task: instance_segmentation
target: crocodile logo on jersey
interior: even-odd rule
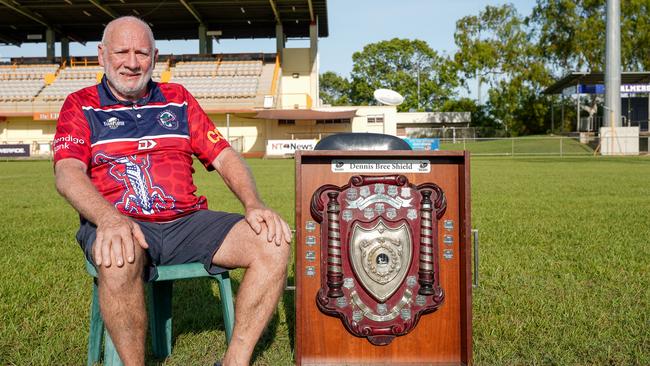
[[[178,121],[176,117],[171,111],[167,110],[166,110],[162,112],[157,116],[159,124],[163,127],[170,130],[175,130],[177,129],[179,125]]]
[[[175,199],[167,194],[152,181],[149,171],[150,163],[148,157],[138,158],[135,156],[112,157],[103,153],[97,153],[94,158],[95,164],[107,163],[110,164],[109,174],[124,186],[124,193],[120,201],[115,202],[115,207],[125,212],[133,214],[152,215],[167,210],[175,209]]]

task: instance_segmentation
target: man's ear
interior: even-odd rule
[[[154,64],[158,62],[159,50],[156,48],[154,51]]]
[[[98,62],[100,66],[104,67],[103,52],[104,49],[102,43],[99,43],[98,46]]]

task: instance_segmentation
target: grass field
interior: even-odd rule
[[[480,287],[474,290],[473,315],[474,361],[480,365],[650,365],[650,208],[650,160],[646,158],[480,158],[472,159],[473,226],[479,230],[481,246]],[[0,236],[0,365],[79,365],[85,363],[91,282],[83,268],[82,253],[73,239],[78,219],[75,212],[55,193],[50,162],[1,162],[0,167],[1,206]],[[206,280],[177,282],[174,299],[174,352],[164,365],[211,365],[225,350],[223,324],[212,294],[218,294],[217,286]],[[294,160],[249,160],[264,199],[293,224]],[[286,292],[278,311],[255,352],[255,365],[287,365],[293,363],[293,292]],[[213,208],[241,210],[216,175],[197,170],[196,181],[201,193],[207,195]],[[235,288],[241,277],[241,271],[234,274]],[[151,360],[148,364],[155,365],[161,361]]]

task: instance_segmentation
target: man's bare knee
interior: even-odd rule
[[[259,248],[252,262],[252,266],[257,265],[263,267],[268,273],[280,276],[285,276],[291,252],[291,248],[289,244],[283,243],[280,245],[276,245],[274,241],[269,242],[266,238],[266,233],[264,232],[257,236],[257,248]]]
[[[108,291],[127,289],[142,281],[142,277],[144,269],[144,251],[140,248],[140,253],[136,254],[136,260],[132,263],[126,262],[123,266],[119,267],[113,263],[109,268],[102,265],[98,266],[98,277],[100,285],[105,287]]]

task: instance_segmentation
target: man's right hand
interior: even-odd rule
[[[93,248],[93,256],[97,266],[103,265],[109,268],[113,262],[120,268],[124,265],[124,256],[129,263],[135,262],[135,244],[146,249],[148,245],[140,228],[136,223],[126,216],[122,215],[112,204],[105,200],[95,187],[86,173],[87,165],[83,162],[74,158],[68,158],[58,161],[55,166],[56,187],[60,194],[65,197],[76,210],[84,217],[97,225],[96,238]]]
[[[136,245],[144,249],[149,248],[142,231],[137,223],[127,217],[120,214],[115,214],[97,221],[96,239],[93,245],[93,255],[97,266],[111,267],[113,257],[118,268],[124,266],[124,256],[129,264],[135,262],[135,255]]]

